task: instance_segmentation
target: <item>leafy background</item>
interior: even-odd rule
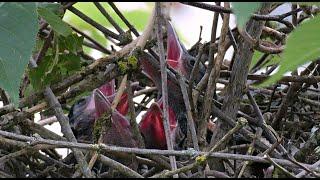
[[[64,45],[68,38],[74,39],[78,42],[84,41],[80,37],[71,33],[72,31],[67,23],[71,24],[87,34],[102,44],[106,46],[110,44],[101,33],[69,11],[68,10],[62,20],[61,6],[57,4],[47,3],[10,3],[4,2],[0,4],[0,10],[3,14],[0,18],[0,35],[1,39],[0,60],[1,65],[0,86],[8,92],[16,106],[18,103],[18,94],[20,82],[25,69],[31,56],[32,50],[37,49],[42,42],[38,40],[36,44],[36,35],[38,27],[37,15],[46,20],[56,33],[54,37],[54,47],[51,51],[51,55],[46,53],[46,58],[51,60],[45,63],[39,64],[39,67],[29,73],[31,78],[31,83],[35,89],[40,89],[49,84],[60,80],[74,71],[79,69],[81,59],[75,57],[76,51],[83,51],[92,55],[93,51],[83,46],[74,47],[69,45]],[[286,48],[280,56],[276,56],[276,62],[280,60],[280,68],[274,75],[260,86],[266,86],[274,83],[281,78],[284,73],[295,69],[299,66],[319,56],[319,33],[317,33],[320,21],[318,16],[301,24],[289,36],[286,44]],[[261,6],[261,2],[242,3],[244,2],[233,2],[232,6],[237,18],[237,24],[239,29],[243,28],[249,17],[254,12]],[[141,32],[146,24],[152,8],[152,3],[147,3],[147,9],[130,11],[121,10],[126,18]],[[98,10],[93,3],[85,2],[79,2],[73,6],[104,26],[111,29],[111,25]],[[120,19],[107,3],[100,3],[105,8],[121,27],[126,27]],[[259,58],[259,53],[255,53],[253,63]],[[309,39],[311,43],[299,43]],[[180,36],[182,40],[186,38]],[[64,41],[62,37],[66,38]]]

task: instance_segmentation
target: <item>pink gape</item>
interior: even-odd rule
[[[98,118],[102,116],[106,112],[111,112],[111,103],[115,96],[115,84],[113,79],[99,88],[94,90],[90,97],[86,98],[83,104],[78,104],[77,107],[72,109],[78,111],[70,117],[71,119],[73,128],[78,140],[93,141],[92,135],[94,127],[94,124]],[[116,109],[112,114],[111,122],[111,126],[104,135],[103,139],[103,143],[111,144],[126,147],[137,147],[137,144],[133,137],[131,127],[129,122],[124,115],[128,113],[128,105],[127,94],[123,94],[118,105]]]
[[[160,98],[157,103],[153,103],[144,116],[139,124],[139,128],[144,137],[145,141],[146,148],[167,149],[167,145],[163,123],[162,113],[163,107],[162,98]],[[182,59],[183,54],[183,50],[181,46],[177,36],[170,22],[168,22],[167,31],[167,57],[166,62],[173,68],[180,71],[183,75],[187,75],[187,72],[183,63],[184,63]],[[159,88],[160,77],[159,72],[155,71],[144,59],[142,65],[147,75],[156,85]],[[174,140],[175,132],[177,126],[177,122],[176,115],[171,106],[168,110],[169,112],[170,135]],[[171,84],[168,80],[168,88]]]
[[[167,149],[167,146],[162,115],[163,108],[162,97],[155,103],[153,103],[144,116],[139,124],[140,131],[144,137],[146,148],[163,149]],[[170,22],[168,22],[167,31],[167,58],[166,60],[170,67],[180,71],[183,75],[187,76],[188,73],[185,66],[182,58],[183,56],[183,50],[176,34]],[[114,130],[123,131],[120,135],[125,137],[119,137],[120,142],[127,142],[125,139],[131,137],[130,125],[128,121],[124,116],[128,113],[128,97],[126,93],[124,93],[117,107],[117,111],[112,115],[113,123],[113,128],[106,134],[106,141],[115,139],[110,135],[115,133]],[[111,103],[115,96],[114,79],[99,88],[99,90],[95,90],[93,94],[94,98],[92,98],[90,103],[95,103],[87,107],[96,108],[96,117],[99,117],[111,107]],[[147,58],[141,60],[143,70],[150,79],[155,83],[158,88],[161,81],[160,72],[151,65]],[[174,139],[177,122],[176,115],[172,107],[169,107],[170,136]],[[168,81],[168,87],[175,91],[180,89],[171,83],[172,82]]]
[[[109,101],[109,102],[113,102],[114,99],[116,95],[115,88],[115,81],[114,79],[109,82],[105,84],[100,87],[99,86],[99,90],[104,94],[102,95],[106,96]],[[128,97],[127,93],[123,93],[121,97],[120,101],[117,106],[117,111],[123,115],[126,115],[128,112],[129,107],[127,97],[128,99]]]
[[[129,122],[126,118],[126,117],[121,114],[123,113],[127,113],[128,111],[128,105],[127,95],[123,94],[121,98],[120,103],[116,108],[121,110],[121,112],[120,112],[116,109],[112,114],[111,122],[112,120],[111,128],[107,130],[108,131],[104,134],[103,141],[103,142],[108,144],[112,144],[125,147],[137,147],[137,144],[133,137],[132,132],[132,130]],[[103,91],[103,92],[99,89],[105,90],[109,90],[114,88],[114,85],[112,88],[112,82],[110,83],[111,87],[107,87],[107,89],[100,88],[94,90],[93,95],[94,105],[95,103],[96,116],[98,117],[102,116],[105,112],[110,112],[111,108],[111,103],[114,98],[114,96],[113,95],[105,97],[106,93],[110,93],[110,91]],[[110,85],[107,82],[106,86]]]

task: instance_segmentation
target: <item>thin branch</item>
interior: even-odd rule
[[[187,113],[188,126],[191,133],[191,137],[193,142],[194,149],[198,151],[200,150],[199,147],[196,131],[194,122],[191,110],[191,107],[187,92],[187,89],[185,83],[183,79],[183,77],[179,72],[177,77],[179,81],[181,89],[182,95],[183,93],[183,98]]]
[[[127,26],[130,30],[131,31],[135,34],[136,37],[140,36],[139,35],[138,31],[133,27],[130,23],[123,15],[115,5],[113,2],[108,2],[109,4],[121,19]]]
[[[162,25],[163,15],[162,15],[160,2],[156,2],[155,5],[155,13],[156,31],[159,51],[161,76],[162,88],[161,93],[162,91],[163,111],[163,125],[165,130],[165,134],[167,145],[168,150],[172,150],[173,148],[173,144],[170,133],[170,127],[168,107],[168,96],[167,77],[167,73],[166,69],[167,65],[165,59],[165,54],[163,44],[162,29]],[[170,156],[170,163],[173,171],[177,169],[176,160],[174,156]],[[173,176],[176,177],[178,176]]]
[[[99,155],[99,158],[103,164],[104,164],[118,170],[118,171],[124,175],[129,176],[127,177],[142,178],[144,177],[142,176],[133,170],[122,164],[103,155]]]
[[[0,136],[6,137],[23,141],[28,142],[34,145],[38,144],[42,144],[53,145],[57,148],[75,148],[87,150],[92,151],[103,151],[107,153],[115,152],[119,152],[132,153],[144,155],[167,155],[182,156],[193,157],[196,155],[204,155],[209,152],[204,152],[192,150],[184,150],[180,151],[172,150],[143,149],[139,148],[132,148],[112,146],[103,144],[94,144],[80,143],[64,141],[58,141],[40,138],[26,136],[4,131],[0,130]],[[262,157],[237,154],[223,153],[218,152],[214,152],[209,155],[209,157],[216,158],[229,159],[236,160],[251,161],[263,163],[267,163],[269,162]],[[276,162],[284,166],[288,166],[296,168],[300,167],[290,161],[282,159],[272,158]],[[316,167],[312,167],[312,165],[302,164],[313,171]]]
[[[212,98],[216,89],[216,84],[219,77],[220,72],[222,63],[226,52],[226,39],[229,27],[229,14],[225,14],[223,20],[222,28],[218,46],[218,52],[216,57],[214,60],[212,68],[210,71],[206,92],[204,98],[204,100],[201,113],[201,120],[198,127],[198,138],[200,142],[201,145],[204,146],[206,141],[205,142],[206,129],[205,127],[209,119],[211,112],[211,110]],[[229,2],[224,2],[225,8],[229,8]]]
[[[106,11],[99,2],[93,2],[97,8],[98,8],[101,13],[102,14],[103,14],[112,25],[120,34],[124,33],[124,31],[120,27],[113,19]]]
[[[295,176],[290,172],[280,165],[272,160],[269,155],[266,155],[266,159],[269,161],[275,166],[279,169],[284,173],[290,177],[293,178],[295,178]]]
[[[199,65],[201,60],[202,54],[203,56],[204,46],[202,45],[200,45],[197,57],[196,58],[195,63],[191,72],[189,80],[188,93],[191,108],[191,112],[195,115],[197,110],[197,104],[194,100],[193,97],[192,93],[193,94],[194,81],[196,76],[199,72]]]
[[[135,113],[135,108],[133,98],[133,94],[131,85],[130,81],[127,81],[127,88],[128,100],[129,108],[130,124],[132,128],[133,134],[133,138],[137,140],[138,144],[138,147],[144,148],[145,147],[143,139],[139,130],[139,128],[135,117],[136,111]]]
[[[287,110],[288,106],[292,104],[295,99],[296,95],[298,94],[298,90],[302,85],[304,83],[298,82],[294,82],[296,83],[291,84],[287,93],[287,94],[284,99],[283,99],[279,109],[278,110],[272,122],[272,126],[274,129],[278,129],[280,126],[280,122],[285,115]],[[306,75],[310,73],[310,69],[314,69],[313,68],[315,64],[313,61],[300,75]]]
[[[105,47],[95,40],[88,35],[81,31],[69,24],[73,30],[77,32],[78,33],[83,36],[94,44],[102,50],[102,52],[106,53],[107,54],[111,54],[111,51],[105,48]]]
[[[67,9],[69,10],[76,15],[82,19],[86,22],[94,27],[100,31],[106,36],[112,37],[112,38],[120,41],[120,36],[106,28],[89,17],[77,9],[71,6]]]
[[[68,140],[72,142],[77,142],[77,141],[71,129],[69,122],[69,118],[65,116],[61,107],[61,105],[54,94],[49,86],[47,86],[43,92],[48,104],[52,108],[53,108],[55,115],[57,118],[61,127],[61,130]],[[80,164],[82,173],[86,177],[93,177],[92,172],[88,169],[88,165],[84,158],[84,156],[81,151],[77,149],[73,149],[76,158],[78,163]],[[31,59],[30,61],[30,65],[33,69],[37,67],[37,63],[35,60]],[[42,50],[39,51],[44,51],[43,49],[47,49],[46,45],[43,45],[42,49]],[[38,55],[37,59],[38,63],[42,57],[41,56],[39,57]],[[49,41],[49,39],[46,40]]]

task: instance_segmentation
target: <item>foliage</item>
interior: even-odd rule
[[[0,33],[2,47],[0,51],[1,74],[0,77],[0,86],[8,92],[15,104],[18,102],[18,92],[22,75],[31,56],[31,49],[34,53],[41,48],[44,42],[38,39],[36,43],[36,34],[38,27],[38,22],[37,17],[38,15],[46,21],[53,29],[55,33],[55,47],[49,49],[45,57],[51,61],[39,65],[35,72],[30,71],[31,77],[31,82],[41,81],[40,85],[33,84],[37,89],[60,79],[74,70],[80,68],[80,58],[76,57],[76,53],[82,51],[82,43],[83,39],[72,33],[72,29],[66,22],[72,24],[82,30],[102,44],[107,44],[106,38],[103,38],[103,34],[90,25],[84,22],[76,16],[67,10],[64,17],[62,7],[59,3],[0,3],[0,10],[3,14],[0,18],[0,22],[2,26]],[[319,36],[316,29],[319,25],[319,17],[316,17],[298,26],[287,39],[286,47],[283,53],[272,58],[271,62],[275,62],[280,61],[280,67],[278,72],[271,78],[261,85],[265,86],[277,82],[285,72],[294,70],[299,66],[309,61],[313,60],[319,56]],[[237,17],[237,21],[239,28],[243,27],[252,13],[254,13],[262,4],[258,2],[249,3],[233,2],[232,7]],[[109,28],[112,26],[98,10],[93,3],[80,2],[73,6],[83,12],[91,12],[89,16],[94,20]],[[123,11],[124,16],[128,18],[138,30],[142,30],[146,24],[150,12],[139,10],[133,11]],[[116,22],[124,29],[125,25],[107,3],[101,3],[101,4]],[[299,2],[300,5],[309,5],[313,4],[318,5],[318,3],[313,3]],[[252,65],[261,55],[255,53]],[[50,77],[50,73],[52,77],[55,73],[57,79]],[[310,43],[301,43],[301,42],[310,40]],[[70,68],[69,65],[75,65],[74,69]],[[44,77],[34,77],[39,75]],[[65,62],[70,60],[70,63]]]
[[[242,29],[250,17],[252,13],[256,11],[260,6],[261,8],[261,2],[232,2],[232,7],[237,18],[237,24],[240,29]]]
[[[19,98],[19,88],[21,79],[27,65],[30,59],[32,50],[35,45],[36,40],[36,36],[38,29],[36,7],[36,3],[22,3],[2,2],[0,5],[0,48],[0,87],[7,91],[10,96],[17,106]]]
[[[259,86],[265,86],[275,82],[280,79],[285,72],[294,70],[301,65],[302,65],[309,61],[314,60],[320,56],[320,37],[318,32],[320,23],[320,15],[314,18],[303,23],[290,34],[287,41],[286,47],[284,51],[281,55],[281,60],[279,65],[280,65],[278,72],[262,84]]]
[[[64,20],[78,28],[80,30],[85,32],[100,43],[104,45],[108,44],[103,34],[98,30],[89,24],[84,22],[82,19],[75,15],[71,12],[67,10],[63,19]],[[82,12],[90,12],[90,14],[85,14],[105,27],[112,28],[112,26],[107,20],[99,11],[97,7],[91,2],[80,2],[74,5],[75,8]],[[150,12],[142,10],[135,10],[133,11],[121,11],[126,18],[127,18],[129,22],[133,23],[134,27],[139,31],[142,31],[144,28],[150,15]],[[109,14],[121,28],[126,28],[125,24],[117,15],[107,3],[101,3],[101,4]]]
[[[259,86],[267,86],[278,81],[282,76],[286,72],[294,70],[301,65],[305,64],[305,63],[315,59],[320,56],[320,36],[318,32],[320,23],[320,18],[319,16],[299,25],[290,35],[287,40],[286,45],[284,52],[280,55],[280,59],[277,55],[275,61],[280,60],[280,66],[279,71],[266,81]],[[257,10],[261,3],[257,2],[253,3],[233,2],[232,6],[237,17],[238,28],[242,28],[248,20],[250,16],[253,12]],[[320,3],[308,2],[310,3],[302,2],[297,4],[306,5],[311,5],[315,4],[317,5]],[[253,59],[254,64],[257,60],[258,54],[255,52]],[[309,42],[307,43],[301,43],[303,42]]]

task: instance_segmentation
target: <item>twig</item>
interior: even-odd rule
[[[69,141],[73,142],[77,142],[77,141],[71,129],[69,122],[69,118],[65,116],[61,107],[61,105],[54,94],[49,86],[47,86],[44,91],[44,95],[50,107],[53,108],[55,115],[57,118],[61,127],[61,131],[66,137]],[[80,164],[82,173],[86,177],[93,177],[90,170],[88,168],[87,162],[85,161],[84,156],[81,151],[77,149],[73,149],[76,158],[78,163]],[[32,59],[30,61],[30,65],[33,69],[37,67],[37,62]],[[38,63],[41,58],[41,57],[38,56],[37,59]],[[43,49],[47,49],[45,45],[41,48]],[[46,40],[49,41],[49,39]]]
[[[286,96],[285,97],[282,101],[280,107],[277,112],[272,122],[272,126],[274,129],[278,129],[279,128],[281,119],[283,118],[287,110],[288,106],[292,104],[294,102],[295,98],[298,93],[298,89],[302,86],[302,83],[298,82],[294,82],[296,83],[291,84],[288,91]],[[305,75],[309,73],[311,68],[312,70],[315,65],[315,64],[313,61],[305,70],[301,72],[301,75]]]
[[[145,94],[150,93],[157,90],[157,88],[155,87],[151,87],[147,89],[140,90],[134,93],[134,97],[135,97]]]
[[[139,129],[135,116],[135,108],[133,98],[133,94],[131,85],[130,81],[127,81],[127,86],[128,102],[129,106],[130,124],[131,128],[132,126],[133,135],[134,139],[136,139],[138,143],[138,147],[144,148],[145,147],[144,144],[143,137],[142,137],[140,132]]]
[[[233,134],[246,124],[246,120],[245,119],[241,119],[237,124],[235,128],[231,129],[213,148],[208,152],[207,151],[204,155],[200,156],[197,157],[195,162],[191,164],[180,168],[175,170],[169,171],[165,171],[156,175],[152,176],[155,178],[156,176],[157,178],[160,177],[164,178],[165,177],[169,177],[176,174],[181,172],[185,172],[193,169],[197,167],[197,166],[205,163],[213,152],[224,142],[228,141],[228,138],[229,140],[232,134]]]
[[[171,177],[179,173],[186,172],[193,169],[197,166],[197,163],[193,163],[193,164],[188,165],[178,169],[171,171],[169,171],[167,170],[161,173],[155,175],[150,178],[166,178]]]
[[[231,177],[222,172],[213,170],[205,170],[204,173],[206,176],[214,176],[216,178],[229,178]]]
[[[102,163],[115,169],[116,169],[124,175],[129,176],[127,177],[142,178],[144,177],[142,176],[133,170],[122,164],[103,155],[99,155],[99,159],[100,159]]]
[[[105,35],[113,38],[114,39],[121,41],[120,40],[119,35],[118,35],[115,33],[106,28],[89,17],[87,16],[77,9],[71,6],[67,9],[69,10],[76,15],[94,27],[100,31]]]
[[[257,40],[256,39],[251,37],[246,31],[245,29],[240,30],[239,28],[239,33],[245,41],[249,42],[253,48],[261,52],[269,54],[278,54],[284,51],[284,46],[280,46],[280,47],[275,45],[271,46],[271,43],[265,43],[265,41]]]
[[[55,122],[57,122],[57,120],[56,116],[54,116],[44,119],[38,121],[37,124],[39,124],[39,125],[43,126],[54,123]]]
[[[269,155],[265,155],[265,158],[269,161],[275,166],[287,175],[292,178],[295,178],[295,176],[290,172],[277,163],[271,159]]]
[[[188,93],[191,108],[191,112],[195,115],[197,110],[197,103],[194,101],[193,96],[193,87],[194,81],[196,77],[196,76],[199,72],[199,65],[201,60],[202,54],[203,56],[204,46],[202,45],[200,45],[197,57],[196,58],[195,63],[192,69],[189,80]]]
[[[233,119],[226,115],[218,108],[214,105],[213,104],[212,111],[218,118],[219,118],[224,121],[230,126],[234,127],[236,123],[235,122]],[[252,139],[253,136],[254,138],[254,134],[244,128],[240,130],[240,132],[244,137],[248,139]],[[261,140],[257,140],[256,142],[259,147],[263,149],[268,149],[269,147],[263,142]],[[279,153],[275,153],[276,157],[282,157]]]
[[[111,105],[111,113],[113,113],[118,105],[119,101],[120,102],[122,94],[123,94],[126,88],[128,76],[129,75],[125,74],[121,82],[116,95]]]
[[[208,67],[206,70],[205,74],[202,78],[198,84],[196,88],[197,89],[201,91],[204,87],[205,83],[208,81],[208,77],[210,72],[212,69],[213,65],[214,55],[217,50],[216,46],[215,45],[216,38],[217,26],[219,18],[219,15],[216,11],[214,14],[211,31],[211,37],[209,49],[209,56],[208,63],[209,61]],[[197,91],[193,91],[192,94],[192,101],[194,105],[194,109],[197,110],[197,103],[199,95],[199,92]],[[191,74],[192,75],[192,73],[196,73],[196,69],[195,69],[198,65],[196,64],[193,69],[191,73]],[[189,86],[192,86],[193,81],[190,79]],[[202,57],[199,57],[199,62],[201,58]],[[191,75],[190,78],[193,77]],[[190,91],[189,93],[191,93]],[[192,105],[191,107],[193,107]]]
[[[210,151],[209,151],[207,156],[209,156],[209,155],[217,150],[218,150],[219,146],[220,146],[227,143],[233,134],[234,134],[243,127],[247,124],[247,120],[243,118],[240,118],[236,124],[236,126],[226,133],[224,137],[223,135],[223,138],[222,138],[212,147]]]
[[[299,174],[296,175],[297,178],[300,178],[306,175],[307,173],[307,171],[306,170],[302,170]],[[316,162],[312,165],[311,166],[312,168],[316,168],[320,166],[320,160]]]
[[[197,7],[199,8],[208,10],[221,13],[231,13],[232,11],[228,6],[228,8],[215,5],[210,5],[205,3],[195,2],[181,2],[181,3],[192,6]]]
[[[248,48],[252,47],[252,45],[246,41],[243,40],[239,42],[239,50],[236,55],[234,63],[232,67],[232,71],[229,84],[226,88],[225,94],[227,94],[224,99],[222,109],[225,114],[232,118],[235,118],[237,113],[240,106],[240,101],[242,96],[245,91],[246,87],[247,75],[249,70],[249,66],[253,55],[253,51],[247,51]],[[260,21],[255,21],[252,19],[250,19],[246,26],[246,28],[254,38],[260,37],[264,23]],[[218,119],[217,124],[218,124],[216,133],[212,137],[216,141],[222,137],[226,132],[229,129],[227,124],[225,124]],[[268,13],[271,3],[263,3],[260,13],[264,14]],[[216,163],[216,167],[222,167],[222,162],[218,162],[220,163]],[[222,148],[226,145],[223,145]]]
[[[31,137],[17,134],[0,130],[0,136],[7,137],[14,139],[31,143],[34,145],[39,144],[44,144],[53,145],[57,148],[75,148],[93,151],[103,151],[107,153],[114,152],[122,152],[139,154],[144,155],[164,155],[185,156],[192,157],[195,155],[205,155],[207,152],[184,150],[180,151],[172,150],[162,150],[150,149],[132,148],[112,146],[107,145],[103,144],[94,144],[80,143],[64,141],[58,141],[40,138]],[[209,155],[209,157],[227,159],[249,161],[264,163],[268,163],[269,162],[262,157],[237,154],[235,154],[214,152]],[[289,166],[291,167],[298,168],[300,167],[288,160],[272,158],[276,162],[284,166]],[[312,165],[304,164],[308,168],[315,169]]]
[[[288,21],[287,21],[283,19],[295,13],[302,11],[302,10],[303,9],[299,8],[281,15],[266,15],[256,14],[252,14],[252,18],[256,20],[269,21],[277,21],[284,24],[289,27],[293,28],[293,25]],[[195,2],[181,2],[184,4],[196,7],[207,10],[215,12],[224,13],[233,13],[231,9],[215,5],[205,4],[207,3]]]
[[[124,31],[120,27],[113,19],[106,11],[99,2],[94,2],[95,6],[98,8],[101,13],[102,14],[103,14],[112,25],[120,34],[124,33]]]
[[[262,130],[261,128],[258,128],[252,142],[251,142],[249,147],[247,151],[247,155],[252,155],[252,154],[254,151],[254,147],[256,139],[257,139],[261,138]],[[249,163],[249,161],[245,161],[244,163],[243,161],[243,166],[242,166],[240,171],[237,177],[240,178],[241,178],[241,177],[243,174],[245,170],[245,169]]]
[[[12,176],[0,170],[0,177],[3,178],[16,178]]]
[[[0,116],[1,116],[10,112],[14,111],[15,109],[15,108],[14,104],[10,104],[6,105],[0,108]]]
[[[161,93],[162,91],[163,111],[163,124],[165,132],[166,141],[168,150],[172,150],[173,148],[173,144],[170,133],[170,127],[168,107],[168,95],[167,78],[167,74],[166,69],[167,65],[166,63],[164,53],[165,55],[163,44],[162,29],[162,25],[163,15],[162,15],[160,2],[156,2],[155,5],[155,17],[156,31],[158,43],[158,46],[160,54],[159,56],[160,58],[160,64],[161,76],[162,88]],[[172,170],[176,170],[177,169],[176,160],[174,156],[170,156],[170,162]],[[174,177],[179,177],[175,175]]]
[[[222,28],[218,46],[218,50],[216,58],[214,60],[212,68],[210,71],[207,87],[202,108],[201,116],[201,120],[198,127],[198,138],[200,142],[200,146],[204,146],[206,141],[205,139],[206,133],[206,128],[205,128],[210,116],[211,112],[211,110],[212,98],[216,89],[216,84],[219,77],[221,67],[226,51],[225,47],[226,45],[226,39],[229,27],[229,14],[225,14],[223,20]],[[229,2],[224,2],[225,8],[229,8]],[[218,123],[216,127],[219,127]]]
[[[69,123],[69,119],[68,117],[64,115],[63,111],[59,102],[55,96],[50,88],[51,87],[46,87],[44,94],[47,100],[50,107],[53,108],[55,115],[57,118],[61,127],[61,131],[66,137],[69,141],[73,142],[77,142],[77,141],[72,131]],[[87,163],[85,160],[84,156],[81,151],[77,150],[78,149],[73,149],[75,156],[79,164],[80,164],[81,170],[84,176],[88,177],[92,177],[92,175]]]
[[[277,134],[273,134],[274,132],[275,131],[271,132],[270,127],[266,123],[264,118],[255,100],[252,96],[250,92],[251,91],[247,91],[247,95],[251,103],[252,104],[256,114],[258,117],[258,126],[263,129],[266,134],[267,138],[267,139],[271,141],[271,143],[275,143],[277,142],[277,138],[274,136]],[[283,146],[282,149],[284,149]],[[281,144],[280,145],[281,147]]]
[[[81,31],[69,24],[73,30],[77,32],[78,33],[83,36],[94,44],[103,52],[107,54],[111,54],[111,51],[105,48],[105,47],[95,40],[88,35]]]
[[[194,122],[191,110],[190,102],[188,97],[187,90],[185,83],[183,79],[183,77],[179,71],[177,78],[179,82],[181,89],[182,95],[183,93],[183,98],[187,113],[188,126],[191,133],[191,136],[195,150],[199,151],[200,150],[199,148],[197,136]]]
[[[10,103],[9,98],[5,91],[1,88],[0,89],[0,93],[1,101],[2,101],[4,105],[8,105]]]
[[[135,34],[136,37],[140,36],[139,35],[138,31],[133,27],[130,23],[123,15],[115,5],[113,2],[108,2],[109,4],[113,9],[116,13],[126,25],[130,30],[131,31]]]

